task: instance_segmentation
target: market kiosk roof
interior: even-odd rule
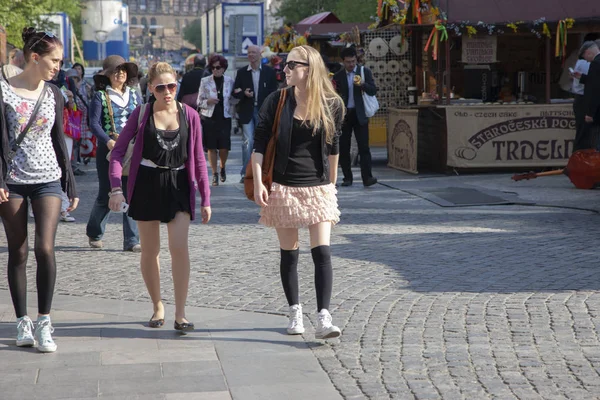
[[[600,19],[600,0],[498,0],[440,0],[440,8],[448,13],[448,21],[452,23],[468,21],[473,25],[480,21],[488,24],[493,23],[502,23],[524,21],[534,21],[543,18],[550,22],[571,18],[583,20],[588,19]],[[448,2],[448,10],[445,9]]]

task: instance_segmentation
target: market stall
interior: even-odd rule
[[[517,7],[511,9],[505,0],[500,13],[490,14],[488,3],[451,0],[441,2],[408,0],[403,2],[381,0],[378,27],[374,32],[392,31],[408,45],[411,63],[410,80],[411,85],[395,96],[396,101],[387,110],[387,133],[388,161],[390,166],[411,172],[428,170],[442,172],[449,168],[464,169],[532,168],[565,166],[572,152],[575,133],[575,121],[570,94],[562,89],[566,69],[581,45],[583,34],[600,30],[600,18],[590,18],[590,14],[600,16],[600,4],[586,0],[577,0],[566,10],[555,1],[530,1],[540,15],[537,19],[520,20],[525,14]],[[477,15],[488,17],[487,22],[472,22]],[[398,73],[397,82],[409,79]],[[415,18],[422,11],[428,13]],[[434,24],[430,15],[436,16]]]

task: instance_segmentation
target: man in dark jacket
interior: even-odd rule
[[[243,183],[247,165],[250,159],[253,146],[254,132],[255,127],[258,121],[258,112],[266,97],[278,88],[275,71],[271,68],[265,65],[261,65],[261,52],[259,46],[248,46],[248,55],[249,65],[241,68],[237,72],[234,88],[233,97],[240,100],[237,108],[239,121],[242,126],[243,137],[242,148],[242,165],[241,174],[242,178],[240,183]]]
[[[204,76],[204,71],[206,64],[206,59],[201,55],[197,55],[194,59],[194,65],[193,69],[184,75],[181,84],[177,99],[177,100],[186,104],[195,109],[197,108],[197,103],[196,105],[201,80]]]
[[[585,122],[596,126],[600,126],[600,48],[597,42],[588,41],[583,44],[580,55],[590,63],[588,74],[585,79],[584,98]],[[596,147],[598,148],[598,143]]]
[[[342,186],[351,186],[353,182],[350,153],[351,145],[351,137],[353,130],[357,142],[360,160],[362,181],[365,187],[371,186],[377,183],[377,179],[371,175],[371,155],[369,145],[368,119],[365,113],[365,108],[362,95],[363,91],[367,94],[373,96],[378,92],[371,71],[363,66],[357,66],[357,55],[355,47],[348,47],[341,51],[344,67],[333,76],[336,89],[342,98],[347,109],[347,113],[342,128],[342,135],[340,139],[340,165],[344,174]],[[362,71],[365,79],[360,79]]]

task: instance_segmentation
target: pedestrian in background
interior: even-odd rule
[[[233,78],[223,75],[228,67],[228,62],[223,56],[214,55],[207,61],[213,75],[202,78],[197,100],[197,104],[201,114],[205,145],[208,150],[208,156],[213,175],[212,186],[218,186],[220,182],[226,182],[226,164],[231,146],[231,129],[233,108],[231,102],[233,87]],[[219,158],[220,174],[217,166],[217,153]]]
[[[595,148],[600,150],[600,96],[597,94],[600,93],[600,44],[596,41],[588,41],[583,43],[580,52],[582,58],[590,63],[588,73],[584,75],[578,72],[573,73],[574,77],[579,79],[584,86],[583,110],[585,114],[584,120],[590,130],[590,134],[593,138]]]
[[[82,72],[75,68],[72,68],[66,72],[66,85],[68,90],[73,93],[74,99],[75,109],[81,112],[80,137],[74,142],[72,164],[74,175],[85,175],[85,172],[78,167],[81,161],[81,147],[82,139],[90,136],[91,132],[89,126],[89,100],[85,83],[81,76]]]
[[[279,123],[271,192],[269,193],[260,179],[254,179],[254,193],[257,204],[262,207],[260,223],[276,229],[281,251],[280,272],[284,290],[289,306],[289,317],[288,334],[300,334],[304,332],[302,309],[299,299],[297,264],[299,255],[298,230],[305,227],[309,229],[311,253],[314,264],[318,319],[315,337],[322,339],[340,336],[340,329],[334,325],[329,311],[333,277],[330,247],[331,226],[338,222],[340,213],[338,209],[335,185],[337,174],[339,145],[338,139],[344,116],[344,103],[332,86],[325,65],[318,51],[308,46],[298,46],[289,53],[284,70],[289,88],[280,90],[267,98],[260,112],[254,143],[252,165],[254,177],[262,177],[263,156],[271,135],[280,97],[286,95]]]
[[[8,55],[9,63],[2,66],[2,79],[6,80],[21,73],[25,65],[25,61],[23,51],[17,48],[15,48],[10,51]]]
[[[208,223],[211,217],[210,192],[205,158],[202,145],[200,120],[195,109],[177,102],[175,96],[177,86],[175,70],[168,64],[161,61],[149,69],[149,87],[157,101],[135,110],[122,132],[111,155],[110,166],[111,192],[109,205],[112,211],[119,211],[125,199],[122,183],[128,184],[129,216],[138,222],[142,250],[140,263],[142,275],[155,309],[148,325],[153,328],[164,326],[164,307],[161,300],[159,255],[160,249],[160,222],[167,224],[176,307],[174,329],[181,331],[194,330],[194,325],[185,318],[185,306],[188,292],[190,268],[188,237],[190,221],[195,218],[195,193],[197,187],[201,197],[202,223]],[[135,145],[130,168],[131,176],[128,182],[122,181],[122,161],[130,141],[135,138]],[[144,113],[138,127],[142,109]]]
[[[108,172],[109,163],[106,157],[109,151],[113,149],[120,133],[131,115],[141,101],[135,90],[130,85],[137,76],[138,69],[136,64],[127,62],[119,55],[110,55],[103,62],[103,71],[94,76],[96,91],[90,106],[90,128],[98,142],[96,154],[96,167],[99,183],[98,193],[90,214],[86,229],[90,247],[95,248],[103,248],[102,240],[110,210],[108,205],[109,199],[110,185]],[[137,227],[135,221],[123,213],[123,251],[141,252]],[[123,180],[127,186],[127,177],[123,177]]]
[[[63,130],[63,117],[64,99],[59,89],[46,83],[56,74],[63,56],[63,44],[53,33],[36,32],[34,28],[24,28],[22,36],[24,44],[25,70],[19,75],[0,82],[0,133],[0,214],[6,235],[8,250],[8,282],[17,320],[17,346],[36,346],[40,352],[54,352],[58,348],[51,335],[54,330],[51,323],[50,314],[56,278],[55,240],[61,207],[61,197],[63,189],[70,198],[69,212],[77,207],[78,199],[75,190],[75,183],[68,157]],[[28,240],[27,217],[28,201],[30,201],[35,215],[35,233],[34,252],[37,265],[36,278],[38,309],[38,317],[35,326],[27,313],[27,278]]]
[[[378,92],[371,72],[367,67],[357,65],[357,53],[355,47],[347,47],[342,50],[341,55],[344,64],[344,68],[336,73],[333,77],[336,89],[342,98],[347,110],[342,129],[342,135],[340,139],[340,163],[344,177],[342,186],[351,186],[353,182],[353,175],[351,167],[351,140],[353,131],[358,147],[362,180],[365,187],[371,186],[377,183],[377,179],[372,176],[371,155],[369,144],[369,121],[366,116],[364,103],[362,95],[363,91],[369,95],[373,96]],[[361,77],[362,72],[364,76],[364,81]]]
[[[193,69],[186,73],[183,77],[177,96],[177,100],[195,109],[197,106],[197,101],[200,84],[204,74],[204,70],[206,66],[206,60],[203,56],[198,54],[194,59]]]
[[[239,69],[236,76],[233,96],[240,101],[237,106],[238,112],[239,122],[242,126],[242,167],[240,172],[241,176],[240,184],[244,182],[244,178],[247,165],[250,159],[253,146],[255,128],[258,122],[258,113],[266,97],[278,89],[278,85],[275,72],[271,67],[261,64],[261,49],[257,46],[248,46],[248,57],[249,65]]]

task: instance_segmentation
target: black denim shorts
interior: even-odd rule
[[[37,184],[7,184],[9,194],[9,198],[28,198],[32,200],[47,196],[53,196],[62,198],[62,190],[60,182],[59,180],[50,182]]]

